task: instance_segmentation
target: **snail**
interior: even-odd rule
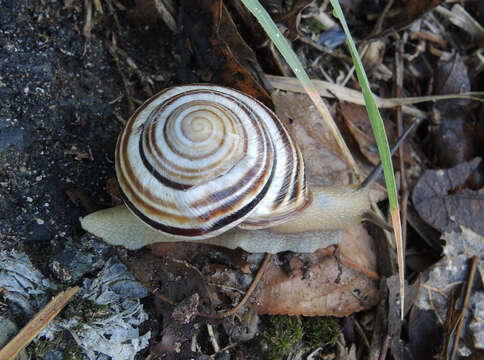
[[[240,247],[249,252],[266,252],[275,253],[283,251],[311,252],[319,248],[338,243],[347,227],[361,221],[369,209],[368,186],[362,187],[350,186],[308,187],[303,158],[299,148],[284,125],[273,112],[257,100],[238,91],[214,85],[196,84],[173,87],[162,91],[145,102],[131,117],[119,136],[116,147],[116,174],[124,199],[125,205],[99,211],[83,218],[80,223],[84,229],[102,238],[108,243],[134,249],[156,242],[197,241],[233,248]]]

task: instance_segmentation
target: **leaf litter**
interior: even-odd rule
[[[84,279],[83,284],[76,297],[63,313],[48,324],[34,341],[53,341],[65,330],[69,331],[75,342],[82,350],[81,352],[91,360],[98,359],[101,353],[117,360],[134,359],[136,353],[147,346],[151,335],[149,331],[141,335],[138,327],[147,320],[148,316],[139,300],[147,295],[146,289],[134,279],[125,266],[115,258],[111,258],[106,263],[103,268],[95,279]],[[58,286],[35,269],[26,255],[15,251],[8,252],[2,251],[0,255],[0,288],[5,291],[7,304],[11,306],[15,305],[16,311],[13,315],[29,318],[32,312],[39,310],[46,302],[50,295]],[[87,310],[84,314],[81,309]]]
[[[214,357],[253,337],[261,324],[256,305],[263,295],[271,300],[269,311],[289,312],[287,308],[276,310],[282,301],[271,295],[265,296],[279,286],[286,288],[284,301],[295,304],[290,310],[303,314],[309,312],[303,301],[322,290],[322,312],[349,311],[366,308],[380,299],[387,299],[385,292],[390,290],[390,300],[398,298],[398,291],[389,279],[379,290],[373,275],[383,260],[375,256],[373,246],[365,243],[369,236],[362,226],[346,235],[354,240],[365,239],[361,248],[353,241],[345,248],[321,250],[311,255],[283,254],[273,258],[265,278],[245,307],[233,318],[224,320],[221,326],[199,318],[199,312],[214,312],[229,309],[241,300],[262,259],[260,255],[203,246],[192,245],[150,250],[163,258],[147,262],[154,269],[131,268],[136,275],[154,275],[146,280],[153,292],[166,298],[157,302],[153,316],[161,316],[163,324],[159,342],[158,355],[167,349],[173,357],[211,353]],[[381,103],[389,107],[403,105],[402,113],[428,119],[430,112],[435,123],[421,127],[419,134],[430,142],[413,154],[416,176],[424,168],[454,167],[443,171],[447,180],[457,177],[467,179],[470,167],[477,176],[480,170],[474,167],[480,146],[475,146],[477,104],[468,100],[438,102],[431,109],[411,104],[438,99],[441,94],[453,94],[469,90],[481,90],[477,85],[484,68],[482,52],[474,46],[482,31],[478,12],[473,12],[474,4],[448,6],[444,4],[429,12],[439,1],[411,1],[404,9],[398,3],[390,9],[369,9],[354,18],[361,6],[360,2],[350,2],[348,14],[360,39],[364,39],[370,31],[359,31],[379,16],[371,36],[377,36],[378,40],[365,54],[375,90],[381,97]],[[390,349],[394,358],[398,358],[402,349],[408,354],[429,358],[441,352],[445,343],[434,342],[442,333],[455,334],[455,320],[459,303],[456,289],[465,282],[469,265],[469,256],[482,249],[466,245],[464,250],[451,247],[460,243],[462,236],[477,244],[483,240],[470,230],[460,227],[465,225],[479,233],[480,191],[479,175],[473,181],[450,181],[450,185],[435,181],[441,189],[427,193],[418,189],[424,182],[432,184],[432,177],[426,173],[414,192],[420,196],[414,203],[428,223],[442,231],[447,243],[444,258],[424,272],[428,280],[421,279],[409,285],[408,309],[427,292],[427,299],[422,301],[433,306],[410,309],[408,332],[402,331],[393,302],[388,310],[393,340],[389,343],[385,329],[374,332],[373,338],[381,338],[380,347],[369,355],[371,359]],[[206,12],[194,12],[192,17],[186,17],[189,7],[185,5],[179,26],[189,27],[177,46],[180,53],[179,78],[185,81],[193,74],[196,81],[217,81],[216,73],[237,79],[252,77],[257,85],[263,77],[253,54],[247,62],[240,61],[241,37],[228,38],[216,29],[229,29],[237,35],[241,25],[239,17],[213,16],[215,26],[204,21]],[[324,4],[314,4],[300,12],[304,2],[298,2],[287,16],[274,16],[289,25],[294,47],[313,77],[331,80],[323,87],[324,96],[361,103],[361,95],[353,78],[347,56],[338,44],[330,50],[316,41],[329,30],[309,23],[325,17],[317,14],[326,10]],[[288,93],[275,93],[276,110],[286,118],[304,148],[312,183],[355,183],[354,179],[317,120],[312,123],[311,115],[285,115],[276,104],[293,101],[291,108],[307,108],[300,98]],[[128,8],[115,1],[101,4],[96,0],[94,6],[86,6],[86,22],[84,32],[92,39],[100,33],[99,24],[118,29],[109,34],[111,49],[125,85],[128,102],[137,103],[133,96],[137,86],[148,94],[156,88],[152,80],[165,75],[145,76],[143,59],[128,54],[121,49],[123,37],[115,38],[123,24],[117,19]],[[472,349],[482,349],[482,262],[481,258],[473,292],[469,301],[469,319],[464,327],[474,342],[464,341],[460,348],[461,354],[469,354]],[[393,79],[391,56],[394,42],[404,42],[405,52],[405,98],[393,99],[390,92]],[[29,288],[29,281],[22,279],[8,296],[33,314],[42,302],[42,294],[50,291],[48,285]],[[356,347],[341,337],[337,344],[339,351],[337,358],[356,359]],[[92,292],[89,302],[105,301],[102,291],[112,296],[113,288],[92,282],[100,292]],[[215,63],[200,63],[201,59],[210,60],[214,53],[223,58],[232,56],[228,72]],[[270,60],[259,31],[252,29],[259,41],[256,55],[265,57],[263,68]],[[84,310],[97,320],[106,316],[105,305]],[[197,30],[209,24],[212,46],[199,42],[204,33]],[[116,310],[136,313],[135,319],[126,321],[132,327],[144,317],[128,306]],[[460,43],[458,34],[447,26],[455,26],[473,37]],[[292,79],[267,76],[276,88],[282,82],[290,83]],[[163,278],[156,277],[154,262],[164,262]],[[369,146],[371,138],[362,133],[359,139],[360,148]],[[385,35],[392,26],[411,24],[407,29]],[[329,288],[314,288],[313,276],[319,277]],[[109,21],[99,18],[103,7],[110,7]],[[415,251],[424,251],[413,238],[408,241]],[[442,203],[452,204],[447,214],[442,215]],[[230,15],[232,7],[216,9]],[[300,347],[293,352],[295,357],[303,356]],[[378,188],[376,198],[383,199],[384,193]],[[454,46],[464,57],[453,56]],[[277,278],[268,276],[275,268],[278,273]],[[387,324],[384,316],[373,321]],[[102,274],[116,282],[116,277],[112,277],[103,270]],[[338,300],[348,305],[338,309]],[[435,204],[433,208],[425,207],[424,202]],[[141,261],[148,259],[146,253],[141,253]],[[468,217],[464,209],[473,206]],[[360,286],[359,280],[368,283],[368,287]],[[173,15],[168,22],[173,31]],[[417,273],[409,273],[409,279],[414,279]],[[357,323],[364,315],[352,318]],[[136,5],[154,5],[147,1]],[[434,74],[433,63],[440,72]],[[309,357],[318,357],[315,350]],[[204,339],[209,339],[212,346],[206,344]],[[439,215],[433,219],[432,210]],[[18,296],[24,290],[28,295]],[[364,155],[371,161],[369,153]]]

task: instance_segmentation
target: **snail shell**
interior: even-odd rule
[[[257,100],[234,90],[218,86],[201,84],[173,87],[161,92],[144,103],[131,117],[118,139],[116,150],[116,174],[128,208],[139,218],[153,228],[170,235],[185,239],[205,239],[213,237],[238,225],[246,229],[266,228],[287,222],[311,203],[311,196],[307,186],[303,160],[300,150],[285,127],[273,112]]]

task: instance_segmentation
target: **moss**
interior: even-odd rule
[[[63,359],[68,360],[84,360],[83,349],[76,344],[72,344],[66,348],[63,354],[64,355]]]
[[[31,343],[26,349],[30,359],[40,359],[44,357],[49,351],[58,350],[62,352],[64,360],[82,360],[85,358],[83,354],[83,349],[75,343],[73,339],[69,338],[69,339],[60,336],[51,341],[47,340],[43,338],[40,340]]]
[[[303,322],[303,333],[304,331],[303,340],[312,348],[323,348],[328,345],[332,345],[336,343],[340,335],[340,328],[339,324],[335,318],[329,317],[314,317],[310,318],[306,318]]]
[[[29,358],[42,357],[50,351],[55,349],[57,345],[55,342],[43,339],[36,342],[31,343],[27,348],[27,353],[29,356]]]
[[[270,318],[268,326],[264,332],[264,342],[267,349],[266,351],[270,359],[276,360],[277,359],[282,359],[301,343],[303,336],[303,330],[301,321],[298,317],[294,317],[278,315]]]
[[[109,311],[109,306],[104,304],[97,304],[89,300],[85,300],[78,304],[77,312],[81,314],[86,323],[90,323],[96,319],[104,317]]]
[[[283,316],[279,315],[270,317],[263,334],[265,351],[268,358],[274,360],[285,359],[293,350],[304,347],[303,352],[308,352],[318,348],[323,348],[335,344],[340,335],[340,326],[336,319],[331,317],[314,317],[302,318],[291,316]]]
[[[325,26],[318,21],[314,19],[309,24],[312,31],[316,33],[320,33],[324,31],[325,30]]]

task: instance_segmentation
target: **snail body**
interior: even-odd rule
[[[327,234],[338,234],[349,225],[359,222],[369,207],[367,191],[345,186],[308,189],[302,153],[284,125],[271,110],[258,101],[238,91],[218,86],[196,84],[169,88],[150,98],[134,113],[119,136],[116,148],[116,174],[125,202],[130,212],[119,209],[117,218],[110,209],[89,215],[81,221],[84,228],[110,243],[135,248],[154,242],[179,241],[203,241],[231,247],[240,246],[251,252],[275,252],[294,249],[294,245],[290,245],[292,234],[309,233],[302,237],[322,238]],[[121,228],[128,229],[148,229],[138,242],[121,234]],[[251,230],[266,229],[271,232],[266,241]],[[246,243],[258,242],[257,247],[241,244],[242,237]],[[312,251],[325,244],[315,244],[307,251]],[[300,244],[301,236],[296,234],[293,242]]]

